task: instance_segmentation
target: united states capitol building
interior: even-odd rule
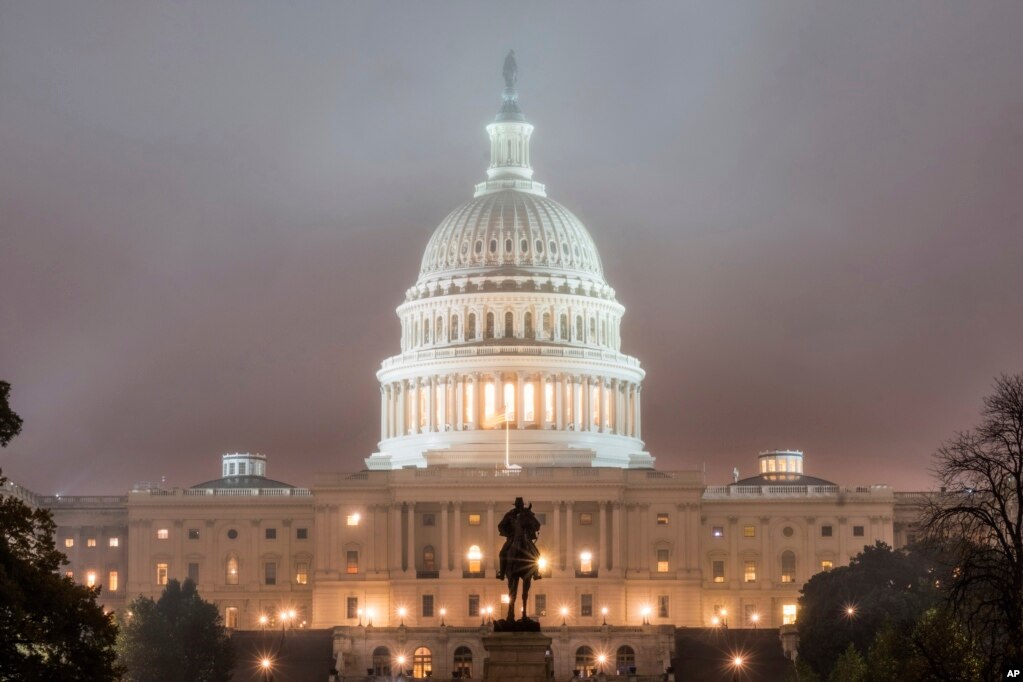
[[[597,247],[584,225],[534,178],[529,145],[533,128],[519,108],[514,61],[508,60],[501,110],[489,126],[490,164],[471,198],[444,218],[427,243],[418,277],[397,308],[401,349],[380,366],[380,442],[361,471],[320,475],[306,488],[273,480],[266,455],[223,454],[219,478],[184,489],[151,486],[110,497],[47,497],[10,485],[8,491],[55,512],[58,548],[70,558],[66,570],[78,581],[103,586],[102,601],[116,610],[138,595],[158,596],[169,579],[192,578],[205,598],[217,603],[229,628],[257,629],[293,612],[293,627],[332,629],[338,670],[344,675],[391,674],[397,661],[417,678],[481,677],[486,654],[480,638],[504,611],[505,583],[497,580],[498,522],[516,496],[524,496],[541,522],[542,579],[532,584],[528,609],[554,641],[550,653],[558,680],[580,672],[659,674],[671,663],[676,627],[777,627],[796,621],[799,589],[813,574],[841,565],[877,539],[898,547],[912,540],[915,497],[879,484],[846,487],[808,475],[810,460],[792,449],[749,453],[758,475],[724,485],[708,485],[702,470],[658,470],[642,439],[643,370],[639,360],[623,352],[623,308],[604,275]]]

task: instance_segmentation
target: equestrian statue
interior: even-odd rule
[[[541,578],[539,562],[540,553],[535,544],[540,528],[540,522],[532,511],[532,504],[526,507],[522,497],[516,497],[513,508],[506,513],[498,525],[498,533],[507,539],[499,553],[500,567],[496,578],[508,581],[509,606],[506,620],[495,624],[495,630],[539,630],[539,624],[527,617],[528,594],[532,580]],[[518,589],[521,580],[523,588],[521,618],[516,621],[515,614]]]

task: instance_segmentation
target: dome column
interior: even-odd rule
[[[591,376],[584,376],[583,393],[583,431],[592,431],[592,391]]]
[[[634,437],[641,440],[641,387],[637,386],[635,390],[635,433]]]
[[[605,432],[609,414],[609,407],[607,397],[607,384],[605,378],[601,377],[598,380],[598,402],[599,406],[598,415],[598,430],[601,434]]]
[[[563,376],[560,372],[554,379],[555,383],[555,426],[558,431],[565,431],[564,393],[564,385]]]
[[[516,376],[515,412],[517,429],[521,429],[525,428],[525,410],[524,387],[524,374],[517,371]]]
[[[547,412],[548,408],[547,399],[548,375],[545,371],[538,374],[537,384],[538,388],[537,394],[535,397],[537,401],[536,415],[538,428],[542,430],[547,428]]]
[[[388,391],[386,386],[382,385],[380,387],[380,424],[381,440],[388,438]]]
[[[436,403],[437,383],[437,376],[430,376],[426,388],[428,392],[426,402],[426,409],[425,432],[429,433],[435,431],[435,423],[437,420],[437,407]]]

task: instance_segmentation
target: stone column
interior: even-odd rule
[[[847,517],[842,516],[838,518],[838,555],[836,558],[836,567],[845,565],[847,564],[846,551],[846,543]]]
[[[676,505],[677,528],[676,533],[676,570],[681,576],[681,569],[689,570],[690,566],[690,545],[696,539],[687,537],[686,527],[688,523],[688,504],[680,503]]]
[[[421,420],[420,416],[421,400],[420,394],[421,386],[420,378],[410,379],[411,417],[411,433],[416,434],[420,433],[421,427]]]
[[[642,424],[641,419],[641,387],[637,385],[635,391],[635,438],[640,439],[642,438],[642,433],[641,428]]]
[[[456,571],[460,574],[463,563],[463,549],[461,537],[462,518],[461,507],[461,502],[454,502],[453,515],[453,538],[454,549],[452,554],[454,559],[452,569]]]
[[[496,561],[496,531],[494,518],[495,502],[489,502],[487,506],[487,541],[485,547],[485,564],[487,572],[492,575],[491,570],[496,570],[498,565]]]
[[[814,571],[815,558],[814,554],[815,540],[816,521],[815,517],[806,517],[805,557],[801,567],[797,556],[797,580],[801,578],[804,581],[808,580]]]
[[[380,389],[380,426],[381,440],[388,439],[387,410],[388,406],[387,401],[387,392],[385,386],[381,384]]]
[[[402,506],[400,502],[391,502],[389,510],[391,518],[390,528],[392,537],[391,548],[393,555],[389,567],[392,573],[403,570],[402,551],[402,537],[401,518]]]
[[[556,500],[553,504],[553,540],[552,555],[549,559],[551,568],[560,570],[563,565],[561,539],[561,502]]]
[[[440,528],[441,540],[439,570],[442,572],[450,570],[450,563],[448,525],[448,503],[442,501],[440,511]]]
[[[614,501],[612,509],[612,535],[611,540],[612,544],[611,563],[611,568],[616,571],[621,570],[622,544],[622,503],[618,501]]]
[[[410,574],[414,574],[416,566],[415,524],[415,502],[406,502],[407,512],[406,523],[407,521],[407,556],[406,571]]]
[[[518,429],[524,429],[525,424],[524,376],[522,372],[516,372],[516,379],[515,411],[516,421],[516,425]]]
[[[566,542],[564,563],[561,568],[564,570],[574,570],[574,548],[573,537],[574,515],[574,501],[565,501],[566,511]]]
[[[598,399],[598,432],[605,433],[608,414],[607,393],[605,380],[602,376],[597,379]]]
[[[547,429],[547,385],[548,375],[543,372],[539,372],[537,380],[537,390],[534,396],[536,400],[535,417],[539,429]]]
[[[732,587],[734,589],[741,584],[741,577],[739,563],[737,517],[728,517],[729,551],[729,563],[731,566],[732,579],[734,583]]]
[[[366,541],[367,549],[366,572],[376,572],[378,564],[377,560],[375,540],[376,532],[376,505],[372,504],[366,506]]]
[[[598,558],[597,567],[598,571],[603,572],[608,566],[607,527],[607,501],[598,501],[598,506],[599,510],[598,514],[599,526]]]
[[[592,389],[591,391],[592,382],[591,377],[585,376],[582,386],[583,392],[582,401],[583,405],[582,410],[583,414],[582,427],[583,431],[593,431],[592,416]]]
[[[557,430],[561,431],[565,430],[565,394],[564,396],[565,389],[563,375],[559,373],[555,379],[555,417]]]
[[[424,431],[428,433],[435,431],[435,424],[437,421],[437,406],[436,402],[437,384],[437,376],[430,376],[428,381],[424,387],[428,391],[426,405],[425,426]]]
[[[760,540],[761,549],[760,554],[760,566],[758,566],[758,580],[765,588],[770,588],[771,582],[776,574],[774,558],[769,555],[770,541],[770,517],[765,516],[759,518],[760,526],[759,531],[761,535]]]
[[[458,375],[455,384],[455,401],[454,405],[455,417],[451,422],[454,429],[460,431],[465,428],[465,383],[463,375]]]
[[[650,567],[650,560],[649,523],[649,504],[639,504],[640,534],[640,551],[639,556],[641,561],[640,568],[643,572],[648,572]]]
[[[395,426],[396,436],[403,436],[407,434],[405,410],[407,403],[405,388],[405,381],[397,382],[394,397],[394,404]]]

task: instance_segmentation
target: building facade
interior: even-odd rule
[[[841,565],[876,540],[899,546],[911,540],[916,496],[895,494],[887,485],[845,488],[805,474],[801,451],[769,451],[759,455],[757,476],[709,487],[701,471],[660,471],[642,445],[642,369],[638,360],[621,352],[623,308],[603,274],[599,254],[585,226],[532,178],[529,125],[518,104],[515,60],[508,58],[501,111],[488,127],[492,160],[473,197],[441,222],[426,247],[419,276],[398,308],[401,351],[380,367],[380,442],[362,471],[318,476],[307,489],[268,479],[265,456],[224,454],[220,478],[185,489],[139,488],[122,497],[41,497],[10,484],[6,492],[55,510],[58,540],[76,580],[104,586],[103,601],[115,610],[137,595],[157,596],[170,578],[193,578],[204,597],[217,603],[229,628],[293,627],[333,628],[338,671],[350,677],[409,669],[414,677],[480,677],[485,654],[480,640],[491,620],[503,617],[505,584],[497,580],[498,522],[516,496],[524,496],[541,522],[542,579],[533,583],[527,609],[555,639],[550,656],[559,680],[577,671],[659,675],[672,659],[675,627],[776,627],[796,621],[798,590],[814,573]]]

